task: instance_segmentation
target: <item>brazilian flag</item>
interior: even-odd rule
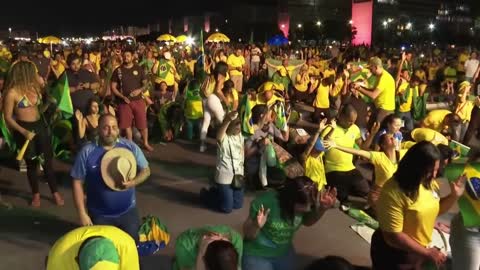
[[[449,164],[445,169],[445,174],[446,178],[450,181],[454,181],[461,175],[465,174],[467,178],[465,193],[458,201],[459,206],[465,227],[480,227],[480,163],[476,162],[477,163],[465,163],[467,164],[455,163]]]
[[[454,140],[451,140],[449,143],[449,147],[455,151],[455,159],[463,158],[467,157],[470,150],[470,147],[469,147]]]
[[[151,215],[149,215],[145,217],[144,216],[142,224],[139,229],[139,243],[137,247],[139,252],[140,256],[147,256],[152,255],[167,246],[170,240],[170,235],[165,225],[161,222],[159,218]]]
[[[162,79],[166,79],[166,78],[170,71],[171,67],[168,60],[161,58],[159,61],[158,71],[157,72],[157,76]]]
[[[244,95],[240,103],[240,110],[239,115],[241,119],[242,127],[242,131],[244,135],[249,136],[253,135],[254,131],[253,129],[252,114],[252,110],[255,105],[255,102],[250,100],[247,93],[247,95]]]

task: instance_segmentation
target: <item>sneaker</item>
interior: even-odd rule
[[[200,148],[200,152],[203,153],[206,151],[207,147],[205,143],[201,143]]]

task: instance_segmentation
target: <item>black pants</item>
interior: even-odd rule
[[[424,261],[422,258],[417,255],[392,247],[386,243],[380,230],[376,230],[372,237],[371,247],[370,251],[371,255],[373,270],[423,270],[422,266]]]
[[[366,179],[364,179],[360,172],[356,169],[344,172],[334,171],[330,172],[326,174],[327,184],[336,188],[337,190],[337,197],[340,202],[346,201],[349,195],[364,197],[368,195],[370,188],[368,183]]]
[[[43,153],[44,162],[43,167],[49,187],[52,193],[57,192],[57,185],[55,175],[53,169],[53,152],[51,144],[51,137],[45,124],[40,120],[33,122],[25,122],[16,120],[16,122],[25,129],[35,133],[35,137],[30,142],[25,152],[24,157],[27,167],[27,176],[33,194],[39,193],[38,166],[38,161],[37,157]],[[15,141],[19,149],[25,144],[26,139],[20,132],[14,132]]]

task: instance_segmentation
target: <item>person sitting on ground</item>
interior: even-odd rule
[[[313,181],[305,175],[288,181],[278,190],[274,190],[263,193],[255,198],[251,204],[249,215],[243,226],[244,230],[244,245],[243,270],[247,270],[270,269],[274,270],[289,269],[295,269],[296,265],[296,256],[292,244],[294,235],[302,225],[309,226],[316,224],[327,210],[333,207],[336,201],[336,188],[329,188],[321,192]]]
[[[81,227],[67,233],[55,242],[48,255],[46,265],[46,270],[56,270],[60,269],[79,270],[90,270],[94,269],[111,270],[140,270],[137,247],[134,240],[128,234],[117,228],[112,226],[97,225],[95,226]]]
[[[218,226],[207,226],[199,228],[190,229],[180,234],[176,240],[175,249],[175,260],[173,268],[175,270],[235,270],[240,269],[240,265],[242,260],[243,246],[243,240],[241,235],[236,231],[227,226],[220,225]]]

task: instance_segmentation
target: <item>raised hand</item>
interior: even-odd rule
[[[460,176],[455,180],[456,181],[450,182],[450,185],[451,193],[455,195],[457,198],[462,196],[465,190],[466,181],[468,180],[465,174],[464,174]]]
[[[376,122],[375,121],[370,131],[372,133],[370,134],[374,134],[378,133],[379,129],[380,131],[380,123]]]
[[[327,140],[323,140],[323,147],[324,145],[325,149],[329,149],[337,147],[336,146],[336,145],[335,141],[334,141],[330,139],[325,139]]]
[[[257,219],[256,217],[257,224],[259,228],[263,228],[268,218],[269,212],[270,214],[270,209],[267,209],[265,210],[263,205],[262,204],[257,214]]]

